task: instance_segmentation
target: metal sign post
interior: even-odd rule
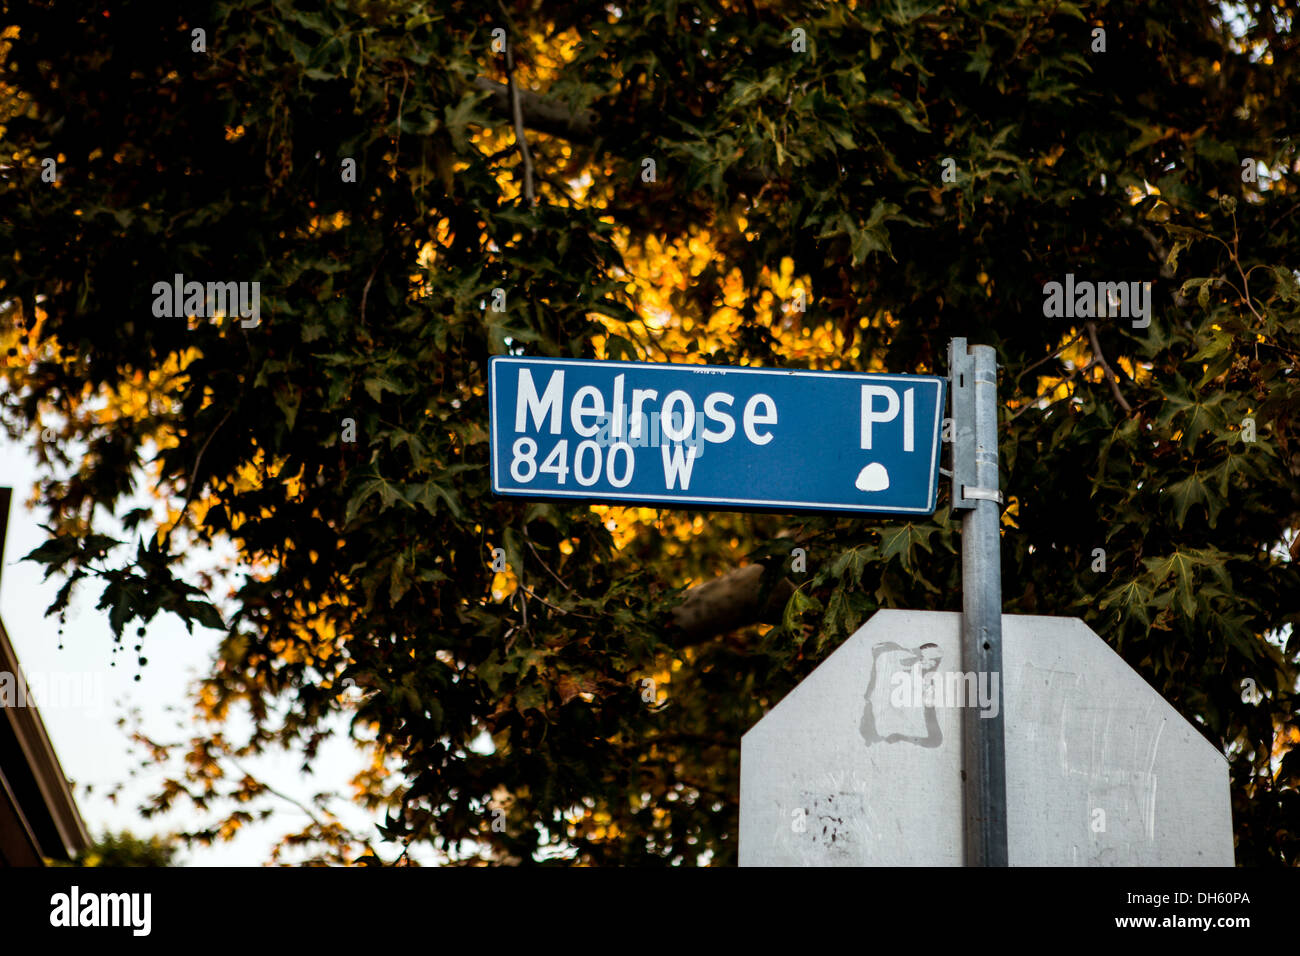
[[[1006,774],[1006,758],[1002,696],[1002,616],[1000,554],[1000,513],[1003,497],[998,486],[996,352],[991,346],[968,346],[962,337],[950,341],[949,360],[953,418],[955,426],[952,464],[952,508],[962,512],[962,657],[965,670],[997,683],[998,706],[991,716],[967,705],[963,710],[964,854],[967,866],[1008,866]]]

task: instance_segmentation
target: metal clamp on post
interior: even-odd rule
[[[963,498],[969,500],[987,500],[994,501],[1000,505],[1004,504],[1004,498],[1001,490],[967,486],[963,486],[962,493]]]
[[[979,488],[975,470],[975,413],[974,362],[964,338],[953,338],[949,344],[949,376],[950,416],[954,427],[950,459],[952,467],[948,475],[951,481],[951,508],[955,511],[974,509],[977,499],[965,495],[965,488]]]
[[[996,365],[979,370],[964,338],[953,338],[949,347],[949,389],[951,397],[950,412],[954,427],[951,455],[952,469],[949,473],[951,480],[951,506],[954,511],[972,510],[980,500],[994,501],[1001,506],[1005,504],[1003,495],[997,487],[987,487],[988,476],[997,476],[996,447],[984,447],[977,441],[976,384],[996,387]]]

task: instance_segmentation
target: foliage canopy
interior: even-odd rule
[[[959,609],[958,524],[947,511],[910,523],[522,504],[489,495],[485,366],[493,352],[940,373],[950,336],[996,345],[1002,367],[1005,610],[1080,616],[1230,757],[1239,863],[1300,860],[1296,694],[1300,576],[1288,548],[1300,526],[1300,307],[1293,251],[1300,246],[1295,2],[1243,4],[1228,24],[1216,3],[1142,2],[801,3],[656,0],[635,5],[291,0],[197,4],[187,15],[125,0],[111,4],[5,3],[0,105],[0,327],[5,427],[32,440],[50,473],[38,491],[52,536],[32,557],[67,577],[56,612],[79,579],[95,585],[118,638],[164,611],[227,632],[195,706],[211,728],[193,741],[185,778],[164,781],[152,810],[189,798],[223,816],[195,839],[232,836],[266,788],[249,774],[226,775],[227,759],[288,743],[310,760],[340,711],[375,757],[351,796],[387,816],[376,847],[323,812],[289,840],[326,859],[393,858],[426,842],[459,860],[664,864],[736,860],[739,736],[879,607]],[[669,616],[684,587],[756,561],[796,586],[777,625],[684,636]],[[1152,324],[1044,318],[1043,285],[1069,274],[1098,281],[1151,281]],[[263,321],[154,318],[152,285],[178,274],[201,281],[260,281]],[[493,29],[512,37],[513,81],[526,96],[530,173],[494,82],[508,80]],[[180,569],[221,539],[238,547],[242,568]],[[237,709],[252,715],[252,737],[228,740],[220,726]],[[166,503],[159,514],[122,505],[142,485]],[[794,546],[808,550],[807,573],[789,570]],[[57,183],[41,181],[43,158],[56,158]]]

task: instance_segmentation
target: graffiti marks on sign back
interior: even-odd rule
[[[801,794],[801,810],[804,815],[803,839],[822,853],[834,858],[851,856],[860,848],[864,816],[863,795],[851,792],[821,793],[806,791]]]
[[[942,652],[936,644],[928,643],[915,648],[907,648],[893,642],[879,642],[872,649],[873,659],[859,731],[866,744],[908,742],[925,748],[938,748],[943,742],[934,706],[933,677],[942,661]]]

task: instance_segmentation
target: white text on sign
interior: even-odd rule
[[[697,444],[682,445],[691,438],[694,423],[704,418],[711,425],[700,433],[705,441],[722,444],[736,436],[735,395],[719,390],[705,397],[701,416],[689,394],[679,389],[667,393],[656,412],[647,413],[659,400],[658,390],[633,388],[627,396],[624,373],[614,378],[610,403],[598,387],[587,385],[575,390],[568,403],[569,421],[575,433],[587,439],[577,444],[572,460],[574,480],[587,487],[599,480],[603,446],[609,449],[605,464],[606,479],[617,488],[630,483],[635,465],[630,442],[640,444],[644,440],[650,413],[658,416],[664,438],[678,445],[661,444],[665,487],[688,490],[695,461],[701,450]],[[554,370],[540,393],[529,369],[520,369],[514,429],[517,434],[532,430],[560,435],[565,403],[564,370]],[[557,484],[564,484],[569,474],[568,441],[562,438],[538,467],[533,460],[539,451],[536,440],[524,436],[514,442],[511,475],[517,482],[528,483],[537,473],[555,474]],[[769,395],[758,393],[746,400],[740,419],[745,439],[759,447],[772,441],[775,433],[764,427],[779,424],[777,405]],[[619,451],[625,452],[626,467],[614,465]],[[608,441],[589,440],[601,433],[607,433]]]
[[[888,386],[870,385],[862,385],[861,390],[861,447],[869,451],[872,447],[872,423],[884,424],[896,419],[899,409],[899,398],[896,390]],[[904,390],[902,403],[904,417],[903,452],[913,452],[915,448],[915,431],[914,388]],[[874,401],[877,396],[885,397],[885,409],[877,413],[874,409]]]

